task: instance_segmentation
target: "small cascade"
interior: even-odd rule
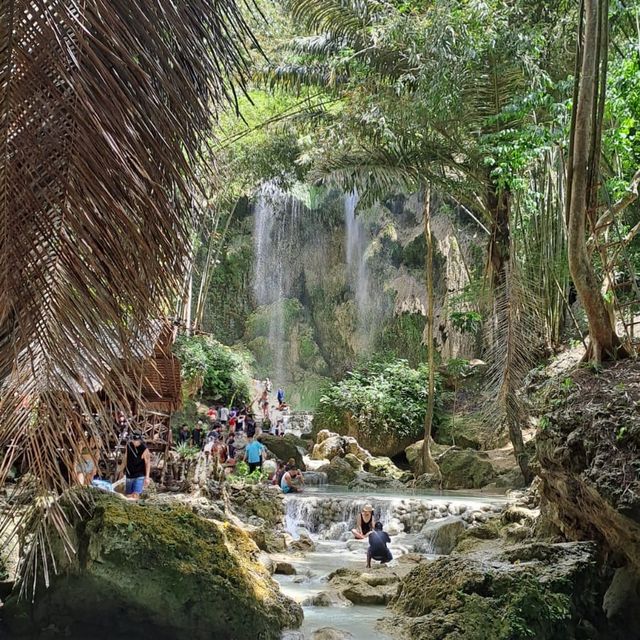
[[[315,494],[310,493],[286,496],[285,500],[287,530],[294,536],[302,529],[326,539],[337,539],[355,526],[356,519],[365,504],[370,503],[374,509],[374,520],[382,522],[386,529],[391,535],[401,533],[414,534],[422,532],[426,524],[436,521],[443,523],[446,518],[454,518],[464,523],[482,522],[488,512],[500,512],[504,507],[504,501],[480,501],[472,499],[436,497],[372,497],[360,495],[349,496],[326,494]],[[338,538],[328,537],[337,534]],[[346,528],[337,525],[346,524]],[[435,527],[433,536],[437,536]]]
[[[306,487],[313,486],[323,486],[327,485],[328,480],[328,476],[325,472],[317,471],[304,471],[303,474]]]

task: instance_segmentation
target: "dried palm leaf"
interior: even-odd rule
[[[513,266],[505,271],[504,283],[493,290],[493,312],[486,328],[486,349],[485,358],[488,364],[484,388],[488,401],[484,408],[484,420],[497,432],[500,425],[507,425],[517,461],[527,482],[531,479],[522,436],[522,427],[526,424],[527,414],[521,390],[524,379],[535,364],[537,354],[536,346],[542,344],[543,322],[539,314],[540,298],[536,285],[526,282]]]
[[[168,314],[184,274],[193,195],[199,189],[193,168],[201,159],[202,138],[208,136],[217,107],[235,99],[236,87],[243,87],[248,56],[245,46],[253,40],[235,0],[184,0],[4,0],[0,5],[0,366],[0,483],[16,463],[32,473],[36,496],[25,513],[31,531],[23,575],[50,572],[45,560],[48,530],[55,529],[64,537],[65,519],[55,499],[73,483],[74,468],[91,438],[102,448],[113,434],[105,404],[123,408],[139,393],[133,381],[139,376],[142,357],[151,352],[158,328],[153,319]]]

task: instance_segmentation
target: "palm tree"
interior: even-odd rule
[[[518,40],[513,38],[508,24],[500,24],[489,43],[468,32],[465,24],[450,14],[446,6],[435,3],[428,20],[415,26],[416,16],[404,17],[388,3],[363,3],[356,0],[289,0],[288,5],[293,17],[315,33],[291,42],[295,62],[262,75],[274,85],[298,92],[303,86],[321,88],[354,103],[354,95],[364,94],[363,100],[347,112],[347,123],[339,131],[352,130],[349,142],[328,149],[317,159],[310,175],[317,179],[331,177],[349,190],[356,182],[365,202],[403,187],[433,185],[446,194],[450,194],[486,219],[491,233],[488,248],[488,273],[493,295],[493,316],[490,339],[492,358],[490,398],[497,399],[498,414],[507,422],[517,458],[527,482],[531,479],[520,428],[522,416],[516,391],[524,375],[531,350],[523,335],[530,323],[524,321],[525,311],[531,308],[517,292],[523,292],[511,260],[511,199],[509,179],[490,147],[504,145],[504,137],[524,127],[528,119],[540,114],[513,109],[514,99],[528,91],[532,72],[518,58]],[[372,122],[359,116],[358,105],[364,111],[374,101],[382,115]],[[400,42],[384,37],[386,22],[406,37]]]
[[[105,444],[113,427],[104,406],[124,407],[128,394],[136,395],[131,379],[154,334],[154,320],[168,314],[184,276],[192,216],[191,201],[200,188],[193,169],[202,156],[202,137],[210,131],[213,117],[222,105],[233,102],[247,75],[247,42],[256,45],[235,0],[208,1],[132,0],[111,2],[55,0],[45,3],[11,0],[0,6],[0,383],[0,483],[16,462],[21,460],[34,476],[37,495],[25,517],[34,535],[26,571],[35,569],[37,554],[47,549],[48,532],[52,526],[64,533],[65,516],[56,498],[74,482],[69,476],[89,439]]]

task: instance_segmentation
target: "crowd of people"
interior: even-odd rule
[[[278,486],[285,495],[304,491],[304,476],[293,458],[286,461],[274,460],[267,449],[260,440],[260,436],[265,430],[274,435],[284,435],[284,422],[282,418],[272,421],[270,397],[271,385],[268,377],[258,401],[258,408],[261,413],[262,420],[259,424],[249,406],[231,408],[219,405],[210,408],[191,429],[186,423],[181,426],[176,437],[177,445],[192,447],[202,452],[207,462],[215,460],[223,466],[226,474],[235,474],[237,462],[245,461],[249,474],[261,471],[260,480]],[[138,499],[150,482],[152,466],[150,451],[144,441],[142,432],[120,412],[116,419],[119,443],[124,449],[116,475],[124,480],[124,495],[131,499]],[[375,521],[373,505],[366,504],[358,515],[352,533],[355,538],[368,541],[367,558],[367,568],[375,560],[385,564],[393,560],[388,545],[391,541],[380,520]],[[114,485],[98,478],[98,460],[95,448],[88,437],[75,467],[77,481],[81,484],[91,484],[107,490],[113,490]],[[284,405],[284,390],[278,389],[276,407],[282,411]],[[268,466],[263,463],[268,460],[273,460]]]

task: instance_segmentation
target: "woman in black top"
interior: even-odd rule
[[[132,499],[138,499],[144,488],[148,486],[150,478],[151,462],[150,453],[142,439],[142,435],[138,432],[134,432],[127,444],[124,461],[125,473],[125,494]]]
[[[373,530],[374,523],[373,522],[373,508],[370,504],[366,504],[363,508],[361,513],[357,516],[356,527],[351,531],[356,539],[365,539]]]

